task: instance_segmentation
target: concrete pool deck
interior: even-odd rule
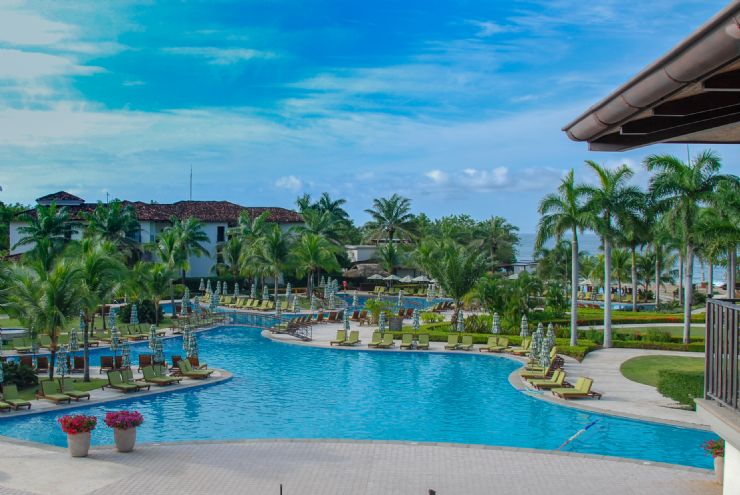
[[[142,444],[132,453],[122,454],[109,447],[91,449],[90,458],[72,459],[64,449],[12,441],[3,442],[0,451],[0,493],[11,495],[45,494],[66,495],[113,495],[134,493],[195,495],[208,494],[369,494],[428,494],[431,488],[441,495],[510,495],[540,493],[566,493],[570,495],[614,495],[635,494],[658,495],[714,495],[722,492],[711,471],[597,456],[519,449],[447,444],[415,444],[399,442],[367,442],[332,440],[248,440],[231,442],[193,442],[174,444]]]

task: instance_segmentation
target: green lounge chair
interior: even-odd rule
[[[38,339],[40,347],[43,347],[49,349],[51,348],[51,340],[49,335],[45,334],[40,334],[39,336],[38,334]]]
[[[330,341],[330,346],[337,345],[343,345],[347,340],[347,335],[345,330],[337,330],[336,336],[335,340]]]
[[[596,398],[600,400],[602,394],[591,390],[593,380],[585,377],[579,377],[576,382],[575,386],[571,388],[553,388],[552,393],[557,396],[564,399],[585,398]]]
[[[525,369],[528,371],[542,371],[546,368],[536,363],[530,363],[526,365]],[[555,359],[557,355],[557,346],[554,346],[551,350],[549,354],[549,357],[551,361]]]
[[[169,378],[172,377],[159,376],[155,373],[154,369],[151,365],[146,367],[142,368],[143,377],[145,382],[162,386],[169,385],[175,382]]]
[[[411,349],[413,345],[413,335],[409,333],[405,333],[403,334],[402,335],[402,340],[400,346],[401,349]]]
[[[418,334],[417,345],[417,350],[428,350],[429,348],[429,335],[427,334],[420,334],[419,336]]]
[[[382,342],[382,336],[381,332],[377,331],[376,331],[372,333],[371,341],[368,345],[368,347],[375,347],[377,348]]]
[[[156,376],[160,378],[164,378],[169,380],[173,383],[179,383],[183,380],[181,377],[173,376],[167,374],[167,369],[166,365],[153,365],[152,367]],[[179,373],[179,365],[177,370]]]
[[[343,343],[340,345],[349,346],[353,346],[353,345],[361,343],[361,341],[359,337],[359,331],[357,330],[351,330],[348,339]]]
[[[190,378],[199,379],[205,379],[209,377],[215,370],[195,370],[187,359],[183,359],[178,362],[178,366],[181,374],[186,377]]]
[[[499,344],[499,336],[489,336],[487,342],[487,344],[483,345],[479,348],[479,353],[484,351],[489,352],[500,352],[501,348]]]
[[[132,384],[136,385],[139,390],[143,389],[150,390],[150,384],[140,380],[135,380],[133,376],[133,371],[129,368],[121,371],[121,376],[124,383],[128,384]]]
[[[549,379],[529,379],[528,382],[534,387],[539,390],[541,389],[564,388],[566,374],[563,370],[559,369],[554,372],[552,377]]]
[[[395,344],[393,338],[393,334],[390,332],[386,332],[383,334],[383,338],[380,344],[377,345],[378,348],[390,348],[395,346]]]
[[[555,365],[556,361],[551,358],[549,366],[545,370],[539,371],[523,371],[520,373],[521,377],[527,379],[531,378],[536,379],[545,379],[553,373],[555,369]]]
[[[518,347],[513,347],[509,349],[509,353],[510,352],[516,355],[526,355],[529,351],[531,344],[531,338],[526,337],[522,339],[522,345]]]
[[[457,348],[459,344],[459,335],[455,334],[449,334],[447,344],[445,345],[445,349],[448,350],[452,350],[457,349]]]
[[[17,388],[16,384],[5,384],[2,386],[3,396],[3,401],[9,404],[16,410],[21,407],[31,408],[31,402],[20,398]]]
[[[12,408],[12,406],[6,402],[0,401],[0,411],[10,411]]]
[[[470,335],[465,335],[463,336],[462,337],[462,341],[460,345],[459,344],[458,349],[466,351],[468,351],[472,350],[474,345],[473,341],[473,337]]]
[[[32,348],[30,344],[26,339],[22,338],[13,338],[12,341],[12,346],[15,351],[20,354],[30,353],[32,352]]]
[[[89,392],[80,391],[74,390],[74,379],[66,377],[59,379],[59,386],[60,392],[71,397],[73,399],[77,401],[81,399],[86,398],[90,401],[91,396]]]
[[[125,393],[138,391],[139,387],[135,384],[125,382],[120,371],[108,371],[107,374],[109,382],[109,387],[113,389],[121,391]]]
[[[68,395],[61,393],[61,388],[60,390],[59,383],[55,380],[44,380],[40,382],[42,394],[44,399],[48,400],[57,404],[65,402],[69,404],[71,402],[72,398]]]

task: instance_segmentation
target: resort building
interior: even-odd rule
[[[264,212],[269,212],[268,221],[277,223],[286,229],[302,223],[302,218],[297,212],[279,207],[247,207],[226,201],[179,201],[171,204],[151,203],[123,200],[123,204],[132,206],[140,223],[140,232],[130,233],[133,239],[142,244],[155,241],[157,234],[170,225],[170,219],[174,217],[181,219],[193,217],[203,222],[203,229],[209,239],[205,246],[209,253],[207,257],[191,257],[188,277],[205,277],[213,274],[212,270],[217,261],[217,245],[226,240],[228,229],[236,225],[241,212],[247,212],[251,218],[256,218]],[[97,207],[98,203],[86,203],[84,199],[64,191],[39,197],[36,201],[38,205],[47,206],[53,202],[58,206],[66,207],[74,224],[74,228],[70,235],[70,239],[80,239],[84,234],[84,213],[90,213]],[[32,244],[15,247],[22,238],[20,229],[26,224],[17,217],[9,225],[10,255],[19,255],[33,248]],[[33,215],[36,210],[30,210],[24,213]]]
[[[734,1],[672,50],[600,102],[590,108],[563,129],[572,140],[587,141],[592,151],[621,151],[658,143],[740,143],[740,2]],[[705,397],[696,401],[698,414],[725,440],[724,494],[740,494],[740,376],[738,365],[740,350],[740,307],[733,291],[728,291],[727,299],[711,299],[707,302],[705,385]],[[736,287],[736,247],[728,246],[729,262],[729,287]]]

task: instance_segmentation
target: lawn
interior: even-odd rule
[[[659,370],[665,369],[685,371],[704,371],[704,358],[699,358],[672,356],[640,356],[628,360],[623,363],[620,368],[621,373],[627,378],[636,382],[652,386],[657,386]]]
[[[90,391],[102,388],[102,387],[108,383],[107,379],[93,378],[92,377],[90,382],[83,382],[81,378],[76,378],[74,381],[74,389],[80,391]],[[36,393],[38,389],[37,385],[32,387],[26,388],[19,390],[20,397],[26,400],[32,400],[36,398]],[[38,379],[42,380],[45,379],[41,377]]]

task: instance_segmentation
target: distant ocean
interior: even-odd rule
[[[517,258],[520,260],[534,260],[534,247],[536,234],[532,233],[520,233],[520,242],[517,249]],[[579,250],[588,252],[591,256],[600,253],[601,243],[599,237],[589,232],[585,232],[579,235]],[[700,261],[695,259],[694,270],[694,281],[698,283],[707,280],[708,276],[708,267],[704,266],[703,272]],[[714,271],[714,282],[725,281],[725,271],[723,267],[715,266]],[[551,247],[555,244],[550,241],[546,247]],[[570,241],[569,235],[566,240]],[[678,265],[674,268],[678,270]]]

